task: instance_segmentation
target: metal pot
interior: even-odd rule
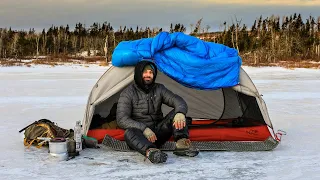
[[[49,145],[49,150],[50,154],[61,154],[68,153],[67,148],[67,142],[65,138],[54,138],[50,140]]]

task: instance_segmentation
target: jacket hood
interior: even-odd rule
[[[157,74],[157,68],[155,64],[153,62],[144,60],[136,64],[135,68],[134,79],[137,86],[144,91],[144,92],[149,93],[150,91],[154,86]],[[148,85],[144,84],[142,76],[143,75],[143,71],[146,65],[151,65],[154,69],[153,73],[154,77],[153,76],[153,81],[152,83]]]

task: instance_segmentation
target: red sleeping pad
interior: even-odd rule
[[[263,141],[270,137],[271,135],[268,129],[267,125],[257,125],[259,126],[247,127],[218,128],[212,127],[204,127],[198,128],[192,127],[194,128],[189,129],[190,140],[193,141]],[[108,135],[118,140],[124,141],[124,129],[95,129],[93,130],[89,130],[87,135],[91,137],[95,138],[101,143],[105,136]],[[173,140],[173,138],[170,139]]]

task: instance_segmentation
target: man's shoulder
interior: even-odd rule
[[[165,85],[160,83],[155,83],[155,90],[156,88],[158,92],[159,90],[162,91],[167,89]]]
[[[131,84],[124,89],[123,90],[121,93],[121,94],[125,94],[132,93],[135,89],[134,84]]]
[[[163,84],[159,83],[155,83],[155,86],[158,88],[165,88],[167,87]]]
[[[164,87],[164,85],[160,83],[155,83],[155,86],[158,87]]]

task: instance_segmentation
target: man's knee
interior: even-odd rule
[[[143,134],[141,130],[134,128],[128,128],[130,129],[126,129],[124,135],[125,140],[130,140],[134,137],[137,136],[141,136],[139,135]]]
[[[151,147],[155,148],[156,146],[149,141],[147,139],[143,134],[143,133],[141,130],[133,128],[131,128],[126,130],[124,136],[125,136],[125,140],[128,146],[131,148],[136,150],[142,154],[145,155],[147,149]]]

